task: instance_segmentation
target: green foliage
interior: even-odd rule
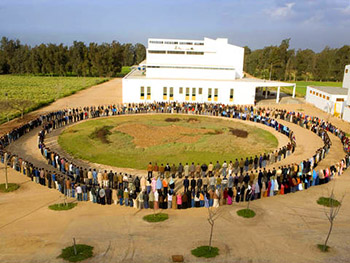
[[[317,247],[321,250],[319,251],[325,252],[329,252],[330,247],[327,245],[326,246],[323,244],[317,244]]]
[[[6,189],[6,184],[0,184],[0,192],[5,193],[11,192],[15,191],[20,188],[20,185],[13,183],[8,183],[8,189]]]
[[[200,246],[195,249],[191,250],[192,255],[197,256],[195,257],[200,257],[211,258],[215,257],[219,255],[219,248],[215,247],[204,246]]]
[[[289,49],[289,45],[290,39],[284,39],[279,46],[269,46],[259,49],[253,51],[247,47],[245,47],[245,51],[244,70],[248,73],[256,77],[267,79],[278,80],[293,81],[300,80],[311,81],[309,80],[326,81],[342,81],[345,65],[350,64],[350,45],[346,45],[340,48],[336,48],[332,49],[326,46],[319,54],[309,49],[295,51],[294,49]]]
[[[27,76],[5,75],[0,75],[0,104],[5,104],[7,102],[24,100],[22,101],[30,101],[24,109],[24,113],[27,113],[31,111],[47,105],[62,97],[68,96],[82,89],[107,81],[109,79],[99,78],[94,78],[86,77],[88,78],[74,77],[49,77]],[[3,123],[7,119],[7,115],[11,119],[20,115],[21,111],[17,110],[12,107],[8,107],[0,110],[0,123]]]
[[[328,207],[338,207],[341,203],[337,200],[332,198],[326,197],[320,197],[317,201],[318,204],[321,205]]]
[[[239,122],[216,118],[198,117],[200,121],[196,122],[188,122],[188,117],[177,115],[180,121],[174,122],[170,122],[164,121],[170,117],[174,117],[174,115],[161,114],[163,115],[153,115],[141,116],[137,115],[127,116],[120,116],[113,118],[98,119],[87,121],[66,129],[59,137],[58,142],[63,149],[75,157],[97,163],[119,167],[124,167],[140,169],[145,169],[149,162],[161,164],[176,164],[190,162],[200,163],[219,162],[234,160],[239,158],[272,151],[278,146],[278,141],[274,135],[265,130]],[[157,138],[159,144],[154,144],[144,147],[137,146],[134,142],[134,137],[129,134],[117,130],[119,126],[127,124],[132,129],[133,125],[144,125],[148,130],[152,130],[153,138]],[[100,139],[93,139],[89,136],[97,129],[105,126],[117,127],[109,130],[111,134],[105,137],[110,143],[106,144],[102,143]],[[247,138],[239,138],[231,133],[229,129],[235,127],[247,131],[249,134]],[[175,129],[179,128],[178,134],[173,133],[174,136],[167,135],[168,129],[161,134],[156,133],[159,127],[163,129],[167,127],[170,129]],[[205,132],[200,133],[196,130],[191,131],[179,129],[198,129]],[[139,132],[139,137],[144,140],[143,133]],[[184,142],[183,138],[191,142]]]
[[[10,40],[3,36],[0,43],[0,74],[29,74],[49,76],[91,76],[98,77],[102,76],[109,77],[115,77],[122,70],[122,66],[130,66],[145,59],[146,50],[142,44],[133,45],[129,43],[125,44],[121,44],[115,41],[111,43],[104,43],[100,44],[92,43],[86,46],[84,42],[78,41],[74,41],[72,46],[68,46],[52,44],[43,44],[33,47],[26,45],[22,45],[19,40]]]
[[[255,216],[256,214],[253,210],[249,209],[242,209],[237,211],[237,215],[245,218],[251,218]]]
[[[86,259],[91,258],[93,255],[93,248],[94,247],[83,244],[76,244],[77,255],[75,255],[74,250],[74,246],[70,246],[63,249],[62,250],[61,254],[58,257],[70,262],[77,262],[82,261]]]
[[[168,214],[162,213],[155,213],[157,214],[152,214],[144,216],[143,219],[144,220],[148,222],[161,222],[167,220],[169,218]]]
[[[77,203],[69,203],[63,204],[65,203],[60,203],[58,204],[50,205],[48,208],[52,210],[59,211],[69,210],[77,206]]]

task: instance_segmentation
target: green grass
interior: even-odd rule
[[[67,247],[61,250],[63,251],[61,253],[58,257],[70,262],[77,262],[82,261],[86,259],[91,258],[93,255],[93,248],[94,247],[83,244],[76,244],[77,255],[74,254],[74,247],[72,246]]]
[[[188,122],[189,116],[177,115],[180,121],[174,122],[166,122],[165,119],[175,115],[163,114],[161,115],[150,115],[144,116],[136,115],[112,117],[87,121],[68,128],[60,135],[58,141],[61,147],[76,158],[82,159],[97,163],[119,167],[124,167],[140,169],[146,169],[148,163],[169,164],[189,163],[193,162],[202,164],[212,162],[234,161],[238,158],[273,151],[278,145],[278,141],[274,135],[262,129],[239,122],[235,122],[219,118],[199,117],[197,122]],[[129,128],[133,125],[143,125],[147,128],[146,132],[139,132],[139,137],[146,141],[147,133],[153,135],[150,139],[159,138],[160,143],[145,147],[136,146],[130,132],[126,133],[120,131],[126,124]],[[248,138],[239,138],[231,134],[229,128],[238,128],[249,132]],[[104,133],[105,137],[97,137],[93,134],[100,129],[102,131],[108,128],[110,134]],[[170,135],[166,132],[168,128],[175,134]],[[220,129],[220,133],[214,132]],[[131,129],[134,131],[139,129]]]
[[[131,67],[127,66],[123,66],[120,73],[117,73],[117,77],[123,77],[127,75],[131,70]]]
[[[306,94],[306,87],[309,86],[325,86],[338,87],[342,87],[342,82],[329,82],[311,81],[298,81],[294,82],[290,82],[292,83],[296,83],[296,96],[299,97],[304,97]],[[293,91],[293,87],[281,87],[281,91],[288,94],[292,95]]]
[[[63,204],[65,203],[60,203],[58,204],[50,205],[48,208],[52,210],[59,211],[63,211],[72,209],[77,206],[77,203],[71,203]]]
[[[143,219],[144,220],[148,222],[161,222],[167,220],[169,218],[168,214],[162,213],[155,213],[157,214],[152,214],[144,216]]]
[[[197,257],[201,257],[210,258],[215,257],[219,255],[219,248],[215,247],[211,247],[211,249],[210,251],[209,249],[210,247],[208,246],[200,246],[195,249],[191,250],[192,255],[196,256]]]
[[[255,216],[256,214],[253,210],[249,209],[242,209],[237,211],[237,215],[245,218],[251,218]]]
[[[327,245],[328,246],[324,246],[324,244],[317,244],[317,247],[321,250],[319,251],[325,252],[329,252],[330,247]]]
[[[0,184],[0,192],[5,193],[11,192],[15,191],[20,188],[20,185],[13,183],[8,183],[8,189],[6,189],[6,185],[4,184]]]
[[[338,200],[327,197],[320,197],[317,201],[318,204],[321,205],[328,207],[332,207],[330,206],[336,207],[340,205],[340,202]]]
[[[14,99],[29,100],[31,105],[26,108],[24,112],[28,112],[51,103],[60,98],[71,95],[80,90],[103,82],[108,80],[104,78],[86,77],[55,77],[33,76],[3,75],[0,75],[0,105],[4,104],[6,100],[5,92],[8,94],[7,99],[9,100]],[[4,123],[7,118],[7,114],[11,119],[21,115],[16,110],[8,109],[0,109],[0,123]]]

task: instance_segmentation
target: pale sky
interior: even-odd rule
[[[267,45],[278,45],[284,38],[291,38],[291,48],[310,48],[316,51],[320,51],[327,45],[331,47],[340,47],[344,45],[350,45],[350,0],[202,0],[0,0],[0,36],[20,39],[22,43],[33,45],[44,43],[63,43],[69,45],[75,40],[88,42],[110,42],[114,40],[124,43],[141,43],[146,44],[148,37],[196,39],[224,37],[228,38],[230,43],[242,46],[246,45],[253,49],[262,48]]]

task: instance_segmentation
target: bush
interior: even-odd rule
[[[13,183],[8,183],[8,189],[6,189],[6,184],[0,184],[0,192],[5,193],[12,192],[20,188],[20,185]]]
[[[200,246],[195,249],[191,250],[192,255],[196,256],[197,257],[201,257],[210,258],[215,257],[219,255],[219,248],[215,247],[211,247],[211,249],[209,250],[210,247],[208,246]]]
[[[76,244],[77,255],[75,255],[74,250],[74,246],[70,246],[63,249],[62,250],[61,254],[57,257],[71,262],[76,262],[84,260],[93,256],[93,247],[83,244]]]
[[[340,202],[338,200],[327,197],[320,197],[317,201],[318,204],[321,205],[328,207],[332,207],[330,206],[336,207],[340,205]]]
[[[162,213],[158,213],[156,214],[151,214],[143,217],[143,221],[144,220],[148,222],[161,222],[167,220],[169,218],[168,214]]]
[[[251,218],[255,216],[256,214],[253,210],[249,209],[242,209],[237,211],[237,215],[245,218]]]
[[[326,246],[323,244],[318,244],[317,247],[323,252],[329,252],[330,247],[326,245]]]
[[[59,211],[65,210],[69,210],[77,206],[77,203],[71,203],[63,204],[65,203],[60,203],[58,204],[50,205],[48,208],[52,210]]]

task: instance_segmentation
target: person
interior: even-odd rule
[[[111,205],[112,203],[112,191],[107,185],[107,188],[105,190],[106,200],[108,205]]]
[[[83,200],[82,197],[82,188],[79,183],[76,188],[77,195],[77,199],[78,201],[82,201]]]
[[[168,200],[167,208],[170,209],[172,208],[172,197],[173,197],[171,193],[169,191],[167,194],[167,202]]]
[[[105,191],[103,187],[99,190],[100,203],[101,205],[105,205],[106,201],[105,203]]]
[[[124,202],[125,206],[128,206],[129,204],[129,193],[127,188],[126,187],[123,194]]]
[[[148,177],[148,179],[152,178],[153,168],[153,166],[151,162],[150,161],[147,167]]]
[[[177,204],[177,209],[182,209],[182,196],[180,192],[178,192],[176,196]]]
[[[219,206],[219,194],[220,196],[219,192],[219,189],[216,189],[213,195],[214,202],[213,203],[213,207],[218,208]]]
[[[184,173],[185,177],[188,177],[189,175],[189,166],[187,162],[186,165],[184,167]]]
[[[154,209],[157,210],[159,209],[159,194],[158,190],[154,192]]]
[[[189,186],[189,181],[187,176],[186,176],[183,182],[184,190],[185,194],[188,190]]]

